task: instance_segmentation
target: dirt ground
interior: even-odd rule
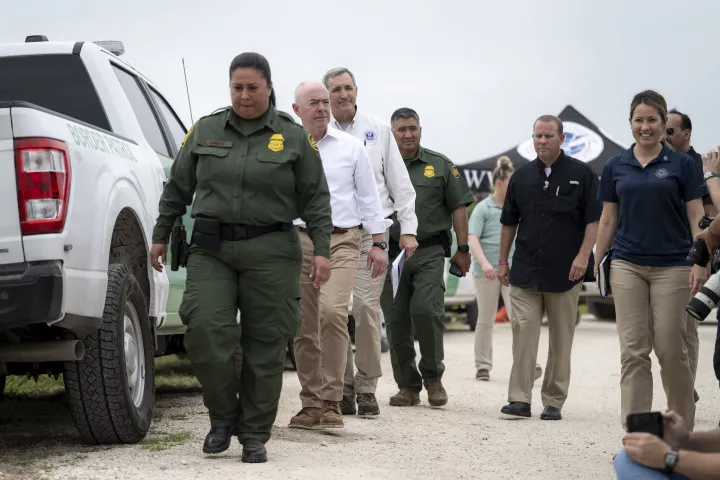
[[[495,365],[490,383],[474,380],[473,333],[464,327],[445,333],[446,371],[444,381],[451,401],[442,409],[429,408],[423,391],[421,406],[408,408],[389,407],[388,399],[395,391],[388,354],[383,354],[384,372],[378,391],[382,414],[375,420],[347,417],[345,429],[335,434],[287,429],[289,418],[300,408],[296,373],[287,371],[280,409],[268,447],[269,463],[252,465],[240,463],[241,446],[236,442],[226,453],[211,457],[201,453],[201,444],[209,426],[199,391],[179,391],[169,382],[159,393],[153,428],[142,445],[93,447],[80,445],[62,396],[51,400],[11,399],[0,405],[0,479],[17,478],[107,479],[116,478],[156,479],[160,478],[307,479],[413,479],[417,478],[468,479],[613,479],[612,456],[622,447],[619,408],[619,348],[614,323],[584,318],[576,332],[571,387],[562,422],[540,421],[540,379],[535,383],[533,419],[504,420],[499,412],[506,399],[511,359],[511,332],[508,324],[496,324],[494,357]],[[696,429],[715,428],[720,420],[720,390],[711,368],[716,323],[700,327],[701,351],[697,383],[699,399]],[[657,362],[653,356],[655,379],[655,409],[665,409]],[[540,364],[544,364],[547,351],[547,332],[544,328],[540,344]]]

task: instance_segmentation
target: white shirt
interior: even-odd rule
[[[401,234],[407,234],[416,235],[418,223],[415,211],[415,201],[416,195],[407,170],[389,125],[370,115],[357,111],[349,126],[344,129],[336,119],[331,118],[330,127],[344,131],[364,143],[369,158],[373,169],[378,192],[385,217],[389,217],[396,210],[401,229]]]
[[[374,179],[372,167],[362,143],[350,135],[334,129],[328,128],[325,136],[317,143],[331,196],[331,203],[333,226],[340,228],[349,228],[361,225],[370,235],[384,233],[392,222],[385,218]],[[305,226],[301,219],[295,219],[294,224]]]

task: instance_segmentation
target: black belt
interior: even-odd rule
[[[418,240],[418,249],[431,247],[439,245],[444,246],[443,234],[420,240]],[[399,242],[390,237],[389,242],[389,251],[398,253],[401,251]]]
[[[355,226],[353,227],[344,228],[338,227],[333,227],[331,234],[343,234],[347,233],[351,230],[357,228],[363,228],[360,226]],[[302,232],[307,232],[307,227],[297,226],[298,230]]]
[[[263,235],[277,231],[290,231],[292,224],[286,223],[277,223],[273,224],[261,226],[256,226],[240,224],[220,224],[220,235],[223,240],[232,241],[255,238]]]

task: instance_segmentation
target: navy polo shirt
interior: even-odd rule
[[[664,145],[660,154],[643,168],[633,154],[633,145],[627,150],[610,158],[604,168],[597,197],[604,202],[618,203],[618,219],[613,246],[612,258],[646,266],[669,266],[692,265],[685,260],[693,243],[688,236],[689,225],[685,203],[708,194],[702,174],[692,157],[685,153],[673,150]]]

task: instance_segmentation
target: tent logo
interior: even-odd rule
[[[580,124],[570,121],[563,121],[563,128],[565,136],[565,140],[562,145],[562,148],[566,154],[584,162],[589,162],[599,157],[602,153],[604,149],[604,143],[602,137],[592,130]],[[534,160],[537,156],[534,148],[532,139],[528,139],[522,143],[517,147],[518,154],[530,161]]]

